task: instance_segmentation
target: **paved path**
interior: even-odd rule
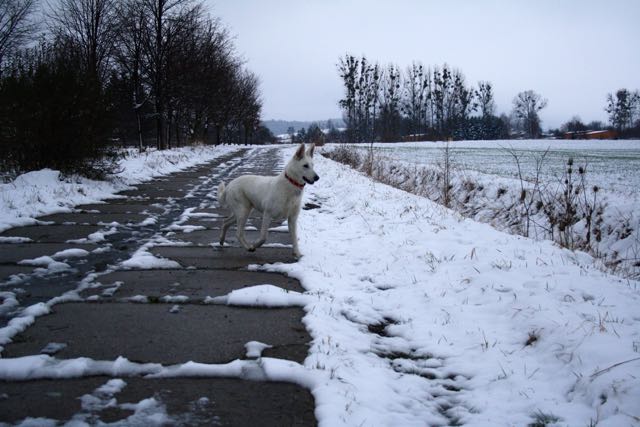
[[[0,236],[29,238],[27,243],[0,243],[0,292],[11,292],[20,305],[0,311],[0,326],[4,326],[21,308],[59,296],[84,284],[81,301],[55,304],[51,314],[36,318],[36,322],[3,348],[2,358],[48,353],[59,359],[87,357],[97,360],[114,360],[121,355],[134,362],[153,362],[167,365],[187,362],[220,363],[246,358],[245,342],[258,341],[274,346],[262,355],[301,362],[305,359],[310,338],[301,321],[304,311],[299,308],[262,309],[203,304],[204,298],[219,296],[242,287],[267,283],[291,290],[303,291],[298,281],[279,275],[247,271],[246,265],[280,261],[293,263],[288,232],[271,232],[268,243],[279,243],[251,253],[239,248],[234,236],[229,234],[231,246],[222,249],[211,246],[218,238],[223,212],[216,207],[215,195],[218,184],[245,173],[275,174],[281,165],[277,150],[239,150],[213,162],[146,183],[103,204],[79,206],[74,213],[49,215],[40,219],[43,225],[10,229]],[[290,383],[271,383],[219,378],[169,379],[123,378],[127,385],[113,395],[113,404],[91,405],[86,402],[103,398],[98,389],[113,378],[90,377],[73,379],[0,382],[0,423],[15,423],[28,417],[54,419],[63,422],[78,418],[92,423],[120,421],[132,422],[140,416],[131,405],[153,397],[172,420],[171,425],[205,425],[262,426],[315,425],[313,397],[307,390]],[[179,262],[181,268],[119,270],[116,266],[148,243],[151,254]],[[53,256],[57,264],[42,259],[29,266],[19,262],[80,247],[89,253],[81,257]],[[257,231],[248,231],[248,237],[254,239]]]

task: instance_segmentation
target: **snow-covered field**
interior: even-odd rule
[[[627,197],[640,198],[637,189],[640,185],[640,140],[606,140],[602,141],[574,140],[501,140],[497,141],[455,141],[449,143],[453,161],[459,170],[471,171],[503,178],[517,178],[517,166],[509,150],[516,150],[523,157],[522,168],[525,176],[534,175],[535,162],[531,161],[531,154],[549,151],[544,161],[543,178],[548,181],[556,181],[566,168],[567,158],[572,157],[577,165],[587,164],[587,177],[592,183],[600,186],[603,190],[620,193]],[[410,143],[375,144],[380,154],[394,160],[419,166],[434,166],[442,157],[443,142],[414,142]]]
[[[451,207],[465,216],[517,234],[556,241],[570,247],[580,248],[598,256],[604,268],[626,277],[640,278],[640,196],[636,189],[640,184],[640,140],[614,141],[513,140],[509,141],[462,141],[449,143]],[[376,144],[373,175],[382,181],[441,202],[443,185],[441,181],[445,152],[445,143],[415,142],[414,143]],[[562,198],[567,161],[573,158],[573,192],[580,187],[579,196],[573,196],[576,209],[575,217],[565,231],[560,230],[558,216],[568,211]],[[535,189],[536,162],[548,150],[540,167],[539,184]],[[586,214],[591,217],[590,242],[587,238]],[[517,165],[513,153],[519,158],[523,182],[519,179]],[[365,159],[369,148],[359,145],[358,149]],[[522,189],[528,191],[523,204]]]
[[[254,265],[250,269],[283,272],[299,279],[306,290],[305,294],[287,293],[268,284],[243,289],[223,297],[209,299],[208,303],[259,306],[304,306],[304,322],[313,339],[305,364],[276,359],[238,360],[220,366],[190,362],[172,366],[118,360],[100,361],[83,358],[63,361],[46,355],[0,360],[0,379],[66,378],[100,374],[115,377],[104,386],[117,391],[127,376],[174,377],[232,376],[256,380],[293,381],[310,389],[316,400],[316,415],[321,426],[388,426],[463,425],[484,426],[559,425],[640,426],[640,344],[639,283],[606,274],[594,267],[594,260],[587,254],[562,249],[548,241],[536,241],[501,232],[485,224],[471,221],[424,198],[376,182],[347,167],[317,155],[315,168],[322,180],[305,189],[304,201],[312,201],[321,207],[301,212],[299,223],[301,261],[291,264]],[[29,215],[70,208],[72,204],[96,200],[115,190],[115,183],[80,182],[37,191],[38,208]],[[9,327],[21,328],[63,301],[63,297],[27,308]],[[16,185],[13,191],[3,189],[4,197],[20,207],[23,199],[14,192],[37,187]],[[5,226],[30,222],[7,209],[1,213]],[[145,180],[158,168],[151,168],[121,185]],[[136,408],[151,412],[157,420],[167,420],[162,408]],[[261,344],[247,343],[247,353],[260,354]],[[188,161],[201,162],[204,157],[222,154],[215,149]],[[147,258],[145,245],[131,260]],[[293,148],[284,148],[283,161],[291,156]],[[166,164],[160,152],[154,164]]]

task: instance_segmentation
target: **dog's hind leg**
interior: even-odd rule
[[[266,241],[269,226],[271,222],[271,217],[264,213],[262,219],[261,229],[260,232],[260,236],[259,238],[253,245],[254,248],[257,248],[263,245]]]
[[[242,245],[244,247],[249,251],[253,251],[256,249],[251,244],[250,246],[246,240],[245,233],[245,226],[249,215],[251,210],[250,209],[247,211],[235,212],[237,229],[236,231],[238,240]]]
[[[220,236],[220,246],[223,246],[225,241],[226,235],[227,232],[229,227],[234,223],[236,219],[234,214],[231,214],[229,217],[224,220]]]

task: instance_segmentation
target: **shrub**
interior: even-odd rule
[[[99,177],[110,171],[114,165],[114,151],[110,149],[111,112],[108,92],[83,71],[79,55],[73,49],[61,43],[50,45],[44,43],[19,56],[0,82],[0,167],[18,172],[48,168],[58,169],[64,173],[78,173],[91,177]]]
[[[341,144],[332,150],[322,154],[333,160],[347,165],[355,169],[359,168],[362,162],[361,156],[356,147],[344,144]]]

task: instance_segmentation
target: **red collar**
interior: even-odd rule
[[[304,183],[301,184],[295,181],[295,180],[288,176],[286,172],[285,173],[285,178],[293,185],[299,189],[303,189],[305,185]]]

